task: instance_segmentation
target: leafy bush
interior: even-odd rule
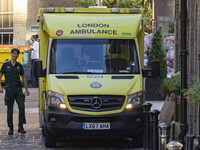
[[[189,102],[193,105],[198,106],[200,105],[200,80],[196,78],[193,78],[193,82],[195,82],[186,90],[183,91],[185,92],[184,95],[185,97],[188,101]]]
[[[79,4],[87,8],[90,6],[95,6],[96,4],[96,0],[76,0],[75,3]]]
[[[164,79],[161,85],[161,91],[165,93],[164,94],[171,96],[173,100],[178,99],[176,98],[180,96],[180,92],[181,78],[180,72],[178,72],[172,76],[170,77],[172,78],[168,78]]]
[[[107,6],[109,8],[115,7],[122,8],[143,8],[144,10],[144,27],[145,31],[149,30],[152,31],[152,24],[151,26],[152,18],[152,10],[149,6],[147,1],[141,0],[103,0],[103,6]],[[76,0],[75,3],[77,3],[87,8],[87,7],[92,6],[96,6],[96,0]]]
[[[168,33],[174,33],[174,21],[169,21],[168,28]]]
[[[154,35],[153,34],[152,42],[152,46],[149,52],[148,58],[148,62],[147,65],[150,69],[151,67],[151,65],[153,60],[157,60],[160,61],[160,75],[161,79],[165,79],[167,74],[167,69],[166,58],[166,54],[163,48],[163,27],[161,26],[160,25],[158,30],[156,30],[156,31]]]

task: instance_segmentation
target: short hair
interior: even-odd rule
[[[11,53],[17,52],[18,55],[20,53],[19,49],[15,48],[14,47],[11,51]]]
[[[36,40],[38,39],[38,35],[36,34],[37,35],[32,35],[32,38]]]

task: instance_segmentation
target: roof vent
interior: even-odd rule
[[[55,8],[49,7],[51,8],[46,8],[46,12],[55,12]]]
[[[105,6],[90,6],[87,8],[108,8]]]
[[[111,8],[110,11],[114,13],[116,13],[120,12],[120,9],[118,8]]]
[[[74,8],[65,8],[65,12],[74,12]]]
[[[131,8],[130,11],[130,13],[138,13],[139,11],[139,9],[137,8]]]

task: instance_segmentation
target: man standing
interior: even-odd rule
[[[14,99],[17,102],[19,110],[19,117],[18,132],[22,133],[26,133],[26,131],[24,131],[23,124],[27,123],[26,122],[25,115],[25,106],[24,104],[25,100],[25,96],[22,91],[22,85],[20,81],[20,77],[21,75],[25,88],[25,92],[27,96],[30,94],[30,93],[27,87],[27,82],[25,77],[24,72],[22,65],[18,62],[17,63],[17,59],[18,57],[20,52],[19,49],[12,49],[11,52],[11,59],[10,61],[3,64],[1,69],[0,72],[0,93],[3,93],[3,89],[1,85],[1,79],[4,74],[5,76],[5,85],[6,83],[5,90],[6,88],[5,96],[4,101],[5,99],[5,105],[7,105],[7,121],[9,129],[9,130],[8,134],[11,135],[13,134],[13,111]]]
[[[38,87],[38,78],[36,77],[34,77],[33,72],[33,65],[34,61],[38,60],[39,58],[39,45],[38,40],[37,42],[38,36],[36,35],[32,35],[30,42],[31,43],[32,43],[31,47],[28,49],[23,51],[27,52],[31,52],[31,71],[30,73],[31,77],[31,81],[32,87]]]

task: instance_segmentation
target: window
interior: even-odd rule
[[[140,73],[138,60],[138,56],[135,41],[131,39],[54,39],[51,47],[50,54],[50,71],[49,69],[50,74],[68,74],[72,73],[83,74],[138,74]]]
[[[0,45],[12,45],[13,43],[13,0],[0,0]]]
[[[37,33],[38,35],[39,31],[39,25],[30,25],[30,32],[33,33]]]

